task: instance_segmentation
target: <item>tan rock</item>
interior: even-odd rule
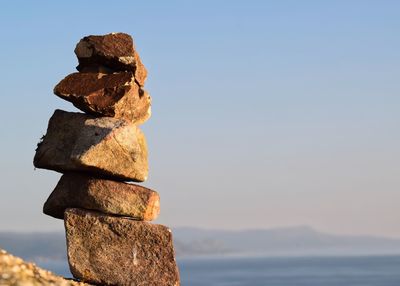
[[[68,173],[63,175],[54,190],[45,203],[43,208],[43,212],[48,215],[58,218],[63,219],[65,209],[70,208],[80,208],[98,211],[104,213],[131,217],[136,219],[149,221],[154,219],[158,216],[160,209],[159,195],[154,191],[138,185],[96,178],[80,173]]]
[[[42,141],[38,145],[34,159],[34,166],[38,168],[43,168],[53,170],[60,172],[77,171],[83,171],[98,175],[121,180],[143,181],[147,179],[148,172],[147,151],[147,147],[144,135],[135,125],[122,119],[118,119],[107,117],[96,118],[92,116],[80,113],[67,112],[60,110],[56,110],[50,119],[47,132]]]
[[[165,226],[136,221],[127,218],[115,217],[79,209],[67,209],[65,213],[65,225],[67,237],[68,258],[71,272],[77,278],[88,282],[105,285],[179,285],[179,274],[174,255],[171,231]]]
[[[61,286],[84,286],[89,284],[78,282],[58,276],[49,271],[39,268],[35,264],[26,262],[21,259],[10,254],[5,251],[0,249],[0,285],[3,286],[9,285],[18,286],[52,286],[56,285]]]
[[[78,108],[85,112],[95,115],[102,116],[106,116],[118,118],[123,118],[134,123],[139,124],[144,122],[151,116],[151,99],[147,92],[146,92],[137,85],[131,72],[121,72],[112,74],[94,73],[74,73],[69,75],[60,82],[54,89],[55,94],[64,99],[71,102]]]
[[[132,37],[130,35],[123,33],[110,33],[112,34],[100,35],[93,35],[85,37],[78,43],[75,49],[75,54],[77,55],[79,62],[77,69],[80,71],[94,71],[101,69],[101,66],[108,68],[114,71],[133,71],[136,80],[140,86],[143,86],[147,76],[147,72],[134,46]]]

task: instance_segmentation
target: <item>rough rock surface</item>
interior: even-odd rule
[[[34,159],[34,166],[38,168],[43,168],[61,172],[76,171],[84,171],[93,173],[99,176],[105,176],[110,178],[123,180],[142,181],[146,180],[148,173],[147,150],[145,138],[143,134],[134,124],[121,119],[117,119],[108,117],[96,118],[92,116],[80,113],[67,112],[60,110],[56,110],[50,119],[47,132],[42,141],[38,145]]]
[[[34,264],[25,262],[22,259],[9,254],[5,251],[0,249],[0,285],[3,286],[50,286],[79,286],[90,285],[85,283],[76,282],[72,280],[65,279],[50,272],[42,269],[38,267]]]
[[[65,213],[65,225],[67,237],[68,258],[71,272],[77,278],[92,283],[111,285],[179,285],[179,274],[174,255],[171,231],[165,226],[136,221],[127,218],[115,217],[79,209],[67,209]]]
[[[101,69],[103,66],[114,71],[133,71],[136,80],[140,86],[143,86],[147,76],[147,72],[134,46],[132,37],[130,35],[123,33],[112,33],[105,35],[93,35],[85,37],[78,43],[75,49],[75,54],[77,55],[79,62],[77,69],[80,71],[95,71]]]
[[[149,221],[154,219],[158,216],[160,209],[159,195],[154,191],[138,185],[96,178],[80,173],[67,173],[62,176],[56,187],[45,203],[43,209],[44,213],[57,218],[64,219],[64,211],[68,208],[80,208],[98,211],[104,213],[131,217],[136,219]]]
[[[71,102],[78,108],[85,112],[96,115],[123,118],[138,124],[145,122],[151,116],[151,99],[149,95],[135,83],[133,73],[129,72],[122,72],[113,74],[95,73],[73,73],[64,78],[54,89],[55,94],[64,99]]]

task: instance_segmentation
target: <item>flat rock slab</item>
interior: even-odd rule
[[[147,188],[138,185],[96,178],[82,173],[66,173],[61,178],[54,190],[45,203],[43,209],[44,213],[53,217],[63,219],[64,217],[64,211],[68,208],[80,208],[98,211],[104,213],[131,217],[140,220],[150,221],[154,219],[158,216],[160,209],[160,202],[158,193]]]
[[[67,240],[68,258],[71,271],[74,277],[83,281],[104,285],[179,285],[179,274],[175,259],[171,231],[165,226],[136,221],[126,218],[109,216],[99,213],[86,211],[79,209],[67,209],[65,213],[65,224]]]
[[[80,71],[90,71],[108,68],[114,71],[133,71],[136,80],[140,86],[143,86],[147,76],[147,72],[134,46],[132,37],[130,35],[123,33],[110,33],[112,34],[100,35],[90,35],[80,40],[75,49],[75,53],[78,58],[79,64],[77,68]]]
[[[107,117],[96,118],[92,116],[80,113],[68,112],[60,110],[56,110],[50,119],[47,132],[42,141],[38,145],[34,159],[34,166],[38,168],[43,168],[53,170],[64,173],[71,171],[82,171],[89,172],[96,175],[120,180],[143,181],[147,179],[148,172],[147,147],[144,135],[133,123],[124,120]]]
[[[72,102],[73,105],[85,112],[95,115],[119,118],[123,118],[134,123],[139,124],[144,122],[151,116],[151,99],[148,93],[139,87],[134,80],[134,75],[130,71],[110,74],[98,73],[74,73],[69,75],[54,87],[54,93],[63,99]]]

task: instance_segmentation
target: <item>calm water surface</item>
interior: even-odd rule
[[[366,256],[364,257],[260,257],[190,258],[178,259],[182,285],[195,286],[222,286],[227,285],[270,286],[400,286],[400,256]],[[57,262],[43,262],[38,264],[58,274],[71,277],[65,260]]]

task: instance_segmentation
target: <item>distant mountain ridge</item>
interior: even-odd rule
[[[34,232],[30,233],[18,232],[0,232],[0,248],[1,248],[12,254],[29,260],[48,259],[54,259],[59,260],[66,259],[66,247],[65,234],[61,232]]]
[[[185,227],[173,229],[175,249],[178,256],[217,255],[269,255],[273,256],[286,255],[370,255],[378,254],[388,255],[400,254],[400,239],[396,239],[368,236],[353,236],[335,235],[319,232],[309,227],[301,227],[243,230],[238,231],[228,230],[215,230]],[[0,232],[0,247],[18,256],[31,260],[42,260],[49,259],[66,260],[66,246],[64,233],[57,232],[49,233],[34,233]]]
[[[317,231],[310,227],[304,226],[290,227],[267,229],[254,229],[234,231],[235,230],[211,230],[195,228],[178,228],[173,231],[179,243],[183,244],[183,250],[182,255],[206,254],[222,254],[226,253],[230,254],[267,255],[349,255],[400,254],[400,239],[394,239],[370,236],[360,236],[338,235],[329,234]],[[208,249],[206,245],[210,246]]]

